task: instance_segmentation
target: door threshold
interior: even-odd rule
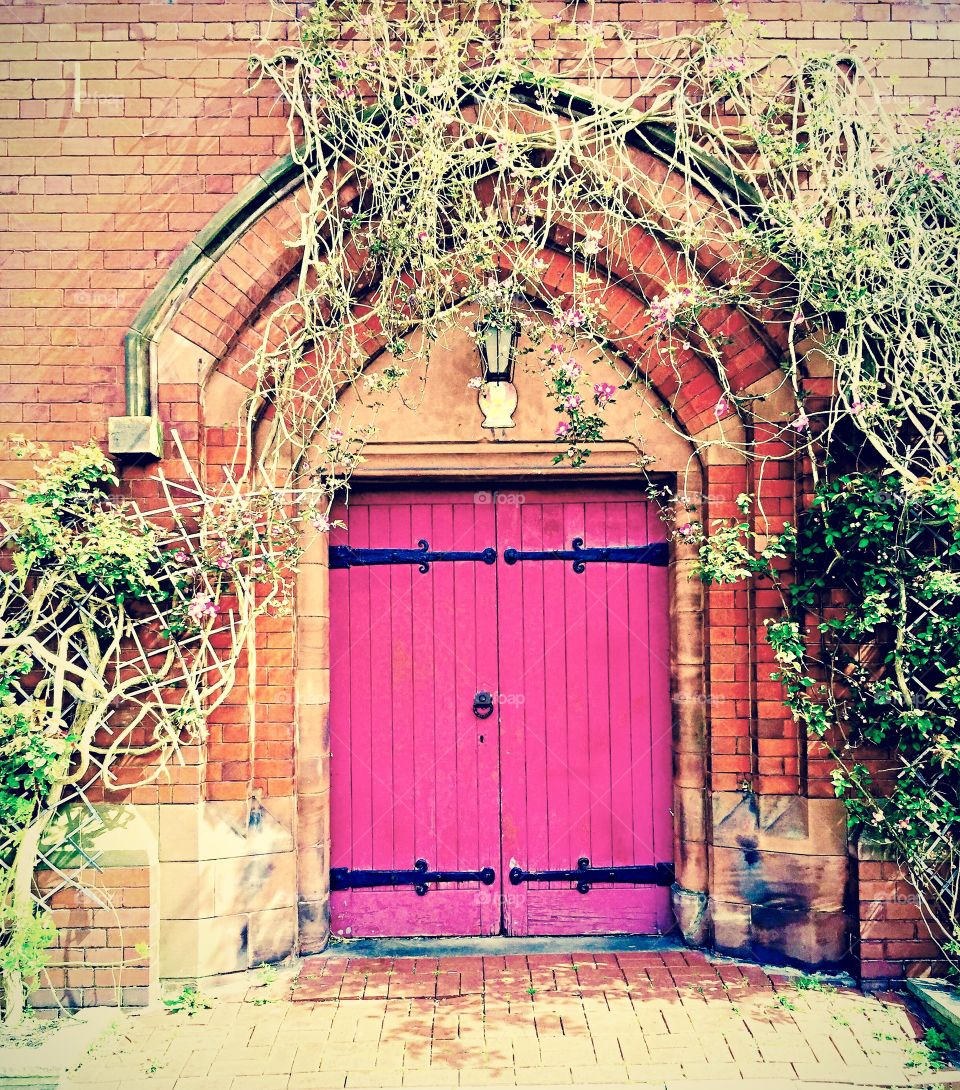
[[[384,958],[431,958],[469,956],[499,957],[513,955],[682,950],[689,949],[681,942],[665,936],[633,935],[594,936],[523,937],[500,936],[444,938],[382,938],[332,939],[325,949],[315,957]]]

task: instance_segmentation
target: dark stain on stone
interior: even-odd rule
[[[244,924],[240,933],[240,951],[245,953],[247,951],[249,939],[248,930],[248,925]]]
[[[738,843],[743,851],[743,856],[745,863],[749,866],[755,866],[760,862],[761,854],[757,849],[757,843],[755,839],[742,836],[738,838]]]

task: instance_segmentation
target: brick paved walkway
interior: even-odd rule
[[[898,997],[866,997],[851,989],[804,987],[810,980],[689,952],[648,952],[443,958],[352,959],[333,957],[307,959],[290,1002],[289,980],[258,987],[193,1016],[150,1013],[137,1016],[76,1073],[70,1086],[116,1090],[311,1090],[329,1087],[643,1085],[721,1089],[746,1083],[755,1087],[923,1086],[937,1080],[923,1074],[915,1027]]]

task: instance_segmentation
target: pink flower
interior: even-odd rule
[[[187,563],[189,556],[185,550],[181,548],[174,554],[174,558],[176,562],[182,564]]]
[[[860,412],[863,408],[863,403],[859,400],[852,403],[850,409],[851,413],[856,414]]]
[[[599,408],[603,408],[614,401],[616,393],[616,387],[608,383],[597,383],[593,388],[595,401]]]
[[[557,438],[565,438],[570,433],[570,425],[565,421],[560,421],[555,430],[555,434]]]
[[[585,314],[580,310],[574,307],[572,307],[564,311],[562,317],[562,321],[564,325],[574,328],[582,326],[586,320]]]
[[[567,395],[563,402],[563,407],[569,411],[574,411],[580,408],[583,402],[583,398],[579,394],[574,393]]]
[[[590,256],[598,254],[600,246],[601,235],[599,231],[587,231],[581,245],[581,249],[584,254]]]
[[[338,446],[343,442],[344,434],[342,430],[338,428],[332,428],[328,435],[328,444],[331,446]]]
[[[583,372],[583,367],[572,357],[560,364],[559,369],[565,377],[572,381],[577,379]]]
[[[480,377],[475,377],[470,379],[467,383],[467,387],[470,389],[480,389],[484,383]]]
[[[217,567],[221,570],[225,570],[230,567],[232,559],[230,555],[224,554],[218,557],[215,562]]]
[[[564,349],[562,344],[555,342],[549,346],[549,352],[553,353],[558,354],[562,353]]]
[[[944,180],[945,174],[941,171],[931,167],[922,161],[918,161],[915,168],[918,174],[927,177],[930,181],[939,182]]]
[[[682,523],[676,527],[676,532],[681,536],[688,539],[693,533],[694,528],[692,523]]]
[[[716,404],[714,411],[715,418],[719,420],[730,414],[731,406],[725,397],[721,397]]]
[[[197,595],[190,603],[187,609],[187,613],[193,624],[200,625],[208,618],[214,617],[218,612],[216,606],[208,595]]]
[[[876,809],[872,815],[872,821],[876,824],[880,824],[884,819],[884,815],[881,809]]]
[[[790,423],[790,426],[799,433],[809,429],[809,420],[805,413],[801,411],[797,418]]]
[[[318,513],[312,518],[311,523],[318,532],[325,533],[330,530],[330,522],[328,516],[324,513]]]
[[[909,829],[911,825],[910,819],[904,818],[897,822],[897,828],[902,829]]]
[[[410,128],[414,128],[419,124],[420,120],[419,116],[415,114],[411,114],[406,117],[406,125]]]

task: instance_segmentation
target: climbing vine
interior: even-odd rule
[[[849,801],[851,820],[897,847],[951,957],[957,953],[957,697],[960,650],[955,638],[960,325],[956,279],[960,128],[956,111],[932,115],[915,132],[889,113],[862,57],[767,54],[735,10],[703,32],[666,41],[642,42],[581,4],[547,18],[528,0],[499,4],[334,0],[305,14],[298,41],[252,59],[253,81],[275,85],[289,116],[290,147],[302,170],[298,273],[293,289],[268,316],[248,373],[251,394],[241,409],[238,458],[225,481],[203,485],[184,464],[185,492],[159,474],[155,511],[114,496],[114,468],[92,447],[48,458],[3,507],[0,579],[0,862],[0,966],[7,1019],[21,1014],[25,979],[39,968],[50,929],[31,896],[30,880],[45,827],[92,780],[112,790],[158,779],[187,745],[202,745],[208,714],[228,693],[259,616],[286,607],[306,531],[324,533],[372,432],[339,417],[338,396],[350,385],[375,409],[392,390],[413,399],[435,344],[468,313],[520,329],[521,365],[538,371],[556,415],[557,462],[579,467],[608,433],[607,407],[650,398],[646,374],[658,362],[673,370],[675,392],[659,410],[667,424],[696,358],[706,361],[722,387],[706,446],[724,446],[751,460],[805,457],[817,493],[798,527],[771,526],[751,496],[742,498],[743,517],[713,527],[677,520],[677,538],[698,546],[706,582],[770,579],[783,592],[784,610],[767,628],[794,716],[837,757],[837,790]],[[673,277],[648,303],[644,344],[621,338],[604,317],[621,279],[643,282],[637,238],[649,239]],[[738,387],[725,368],[731,314],[782,336],[782,373],[761,389]],[[550,255],[560,249],[575,258],[576,273],[559,287],[550,280]],[[606,382],[576,361],[586,353],[611,368]],[[796,582],[783,584],[779,571],[792,558]],[[628,90],[615,99],[604,92],[611,77]],[[637,434],[637,465],[651,463]],[[670,501],[687,506],[685,481]]]
[[[529,343],[525,363],[540,368],[557,413],[558,461],[581,466],[605,431],[605,407],[644,390],[653,359],[668,362],[682,392],[691,353],[707,361],[724,391],[713,409],[717,428],[698,447],[723,446],[755,461],[802,456],[814,481],[814,501],[798,527],[777,526],[746,496],[742,518],[711,526],[678,522],[677,537],[699,545],[705,582],[770,579],[784,594],[784,613],[768,629],[792,713],[836,759],[836,790],[848,801],[851,824],[890,841],[905,864],[947,955],[957,955],[957,729],[950,705],[960,650],[945,636],[952,626],[954,508],[944,506],[957,470],[960,304],[956,278],[960,111],[934,112],[914,129],[888,112],[865,57],[767,54],[736,11],[703,33],[645,46],[618,26],[580,17],[545,19],[533,3],[459,4],[456,14],[416,0],[403,6],[342,0],[309,13],[297,44],[252,62],[259,78],[274,80],[289,109],[291,144],[305,171],[304,260],[295,306],[324,374],[365,365],[367,329],[378,328],[398,375],[422,370],[460,305],[473,304],[495,321],[518,323]],[[605,302],[621,276],[641,280],[630,245],[637,232],[656,240],[675,275],[664,291],[648,299],[648,342],[621,343],[604,320]],[[783,330],[786,348],[779,383],[759,389],[736,387],[724,364],[733,310],[755,328]],[[585,346],[620,363],[619,382],[589,386],[573,351]],[[616,101],[602,94],[602,45],[618,42],[617,74],[634,88]],[[559,247],[574,255],[579,270],[559,294],[548,283],[549,253]],[[777,570],[792,558],[799,580],[784,587]],[[660,174],[639,151],[652,153],[666,167]],[[686,507],[683,481],[672,501]],[[637,464],[647,465],[640,436]],[[276,366],[277,349],[260,366]]]

